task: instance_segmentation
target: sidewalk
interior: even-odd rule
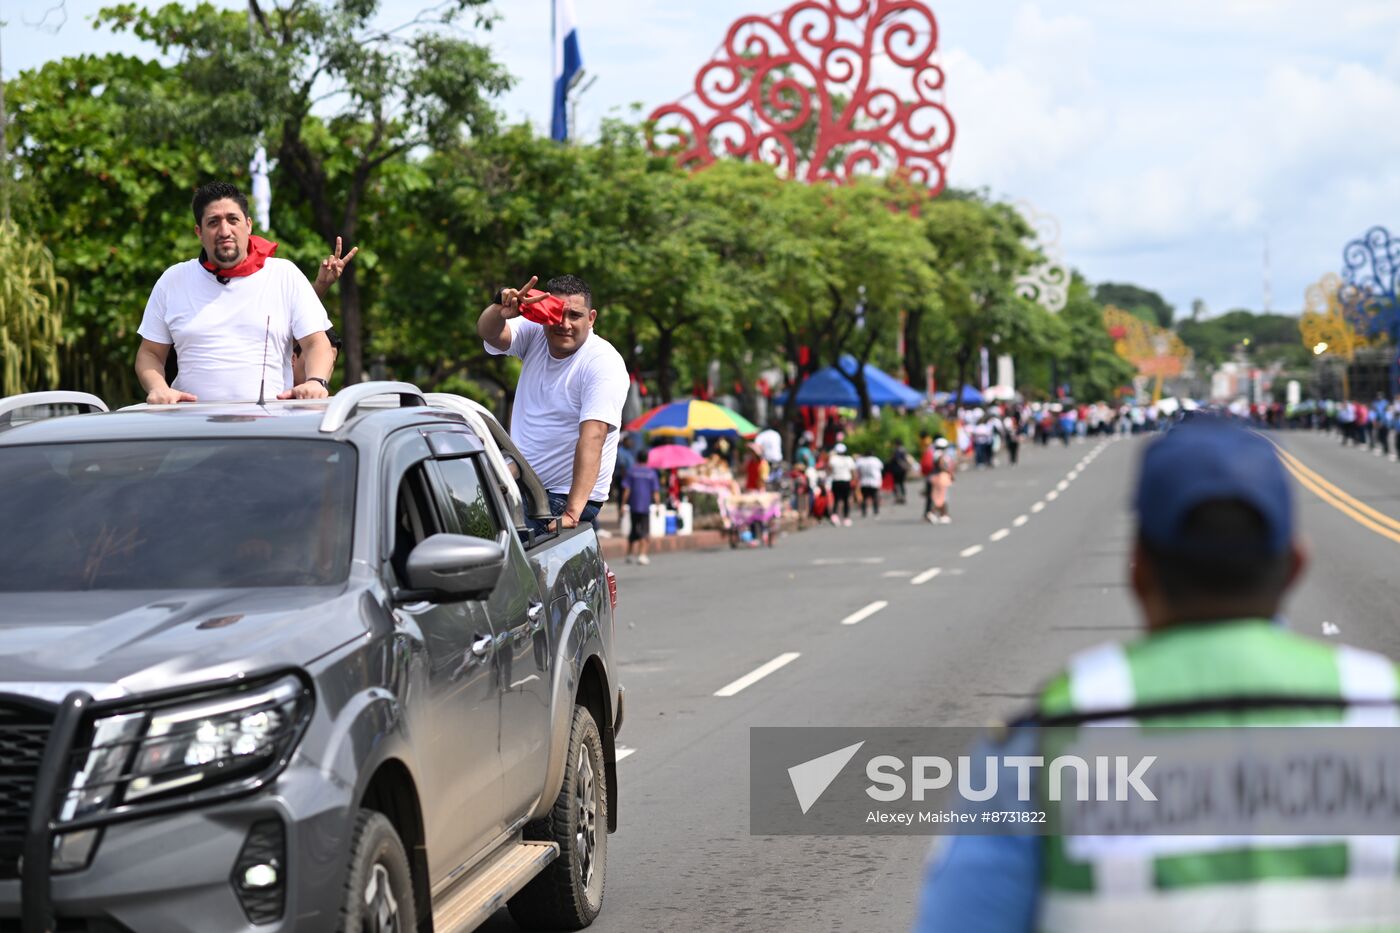
[[[714,550],[728,547],[728,539],[724,532],[717,530],[698,530],[689,536],[674,535],[649,538],[649,554],[654,555],[681,551]],[[621,532],[616,505],[612,504],[598,515],[601,551],[606,560],[621,560],[628,550],[626,536]],[[605,531],[608,536],[602,536]]]

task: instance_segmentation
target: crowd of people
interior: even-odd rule
[[[785,444],[779,425],[771,425],[751,439],[702,433],[690,439],[624,436],[619,444],[612,496],[618,504],[618,522],[630,511],[628,562],[647,563],[646,512],[653,503],[674,508],[683,500],[710,495],[720,502],[721,518],[728,517],[723,503],[767,495],[774,498],[797,527],[826,523],[849,528],[858,520],[878,520],[893,508],[915,503],[923,520],[931,524],[951,524],[953,491],[959,472],[1014,468],[1020,463],[1023,445],[1064,444],[1095,436],[1154,432],[1169,420],[1157,406],[1011,402],[958,408],[951,404],[940,409],[941,431],[922,431],[912,445],[898,439],[877,443],[834,410],[827,411]],[[648,444],[688,443],[702,461],[685,470],[653,471],[646,466]],[[762,528],[740,529],[744,541],[754,546],[767,539]]]

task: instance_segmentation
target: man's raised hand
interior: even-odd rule
[[[350,252],[341,257],[343,247],[342,238],[338,236],[335,242],[334,252],[321,263],[313,286],[321,297],[338,281],[346,265],[351,262],[358,251],[358,246],[354,247]]]
[[[543,294],[528,298],[528,293],[538,281],[538,276],[533,276],[521,289],[502,289],[500,305],[502,309],[502,318],[508,320],[520,315],[523,306],[541,301],[550,296]]]

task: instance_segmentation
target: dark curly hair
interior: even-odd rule
[[[222,199],[232,199],[239,205],[245,217],[251,216],[248,199],[237,187],[230,183],[221,181],[205,183],[197,189],[193,197],[192,208],[197,225],[202,224],[204,213],[209,204]]]
[[[545,290],[551,294],[560,296],[581,295],[590,310],[593,308],[593,303],[591,290],[587,283],[579,277],[571,274],[566,274],[551,278],[545,284]]]

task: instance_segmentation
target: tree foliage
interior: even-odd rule
[[[1172,326],[1175,310],[1159,293],[1133,284],[1106,282],[1095,287],[1094,299],[1103,305],[1114,305],[1130,312],[1159,327],[1168,328]]]
[[[23,231],[13,221],[0,221],[0,393],[8,395],[43,387],[57,387],[60,379],[59,351],[67,342],[63,327],[64,313],[69,295],[68,283],[56,274],[52,254],[39,239]]]
[[[259,140],[265,140],[294,203],[304,208],[309,225],[326,243],[341,235],[349,245],[359,242],[361,208],[390,163],[403,160],[417,147],[445,148],[460,140],[463,133],[491,131],[497,120],[491,99],[509,87],[509,77],[484,44],[458,34],[465,21],[480,29],[488,27],[487,0],[446,0],[392,30],[376,27],[379,0],[273,0],[265,6],[250,0],[248,12],[222,10],[206,2],[191,8],[173,2],[153,11],[130,2],[102,11],[97,24],[132,32],[178,60],[173,69],[184,94],[152,94],[139,101],[140,120],[158,133],[201,141],[221,162],[247,165]],[[358,381],[363,360],[363,321],[359,278],[362,270],[372,275],[373,262],[347,266],[339,287],[347,381]]]

